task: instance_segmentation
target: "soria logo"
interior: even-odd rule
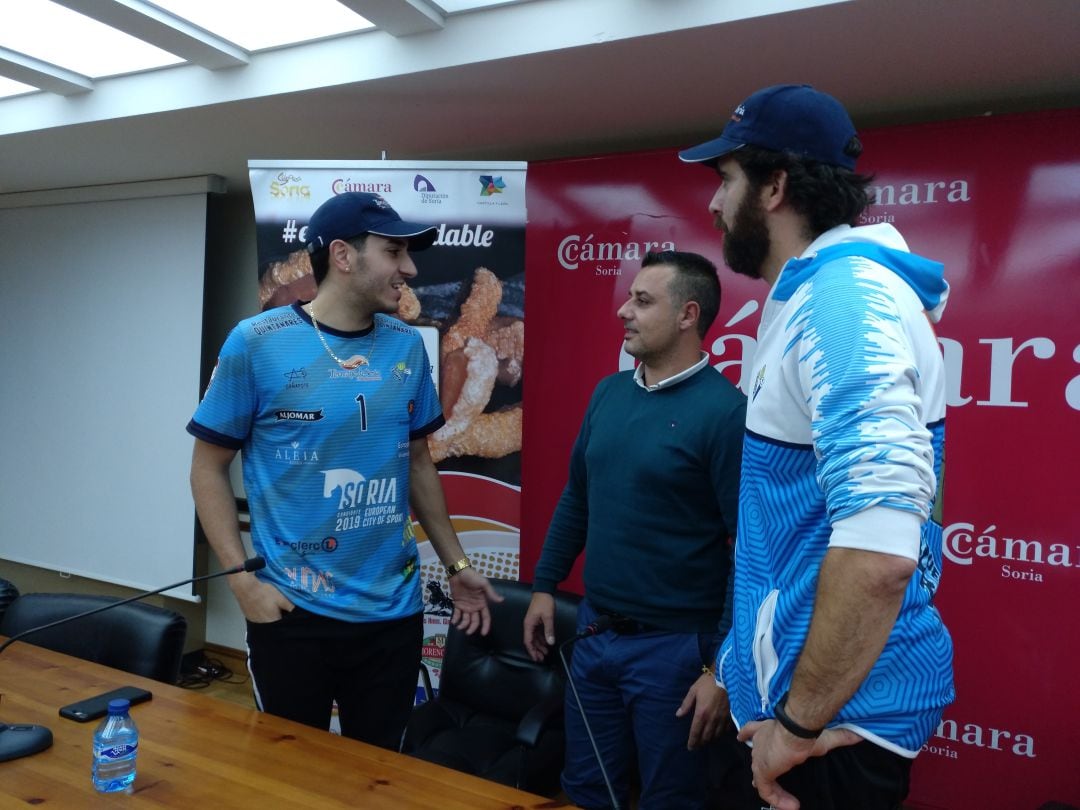
[[[290,198],[295,199],[307,199],[311,198],[310,186],[303,182],[301,177],[283,171],[271,182],[269,192],[271,197],[278,199]]]

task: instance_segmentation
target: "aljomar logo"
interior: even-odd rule
[[[943,552],[945,557],[955,564],[969,566],[979,559],[1000,561],[1002,578],[1043,583],[1045,568],[1080,568],[1080,546],[1072,546],[1061,543],[1001,536],[996,525],[990,525],[980,532],[976,532],[975,525],[968,523],[953,523],[943,530]]]

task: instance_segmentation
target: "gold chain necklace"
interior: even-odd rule
[[[312,323],[318,337],[328,355],[343,369],[354,369],[360,366],[369,365],[369,358],[373,356],[377,335],[376,330],[377,320],[373,314],[372,337],[371,346],[367,356],[357,354],[346,360],[342,360],[332,351],[319,327],[314,309],[314,301],[309,306]]]

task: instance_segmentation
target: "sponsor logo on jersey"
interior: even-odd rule
[[[298,554],[303,555],[311,553],[332,552],[336,550],[339,544],[337,539],[332,536],[328,536],[319,541],[310,541],[304,540],[292,541],[277,539],[276,541],[278,545],[286,546]]]
[[[299,441],[293,441],[289,445],[280,447],[275,450],[275,460],[287,462],[292,465],[299,465],[309,463],[319,463],[319,455],[318,450],[308,450],[302,447]]]
[[[277,421],[288,421],[315,422],[324,418],[323,408],[318,410],[308,411],[280,410],[276,411],[276,415]]]

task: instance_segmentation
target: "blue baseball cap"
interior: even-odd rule
[[[757,91],[736,107],[719,137],[679,152],[679,158],[685,162],[714,162],[734,151],[748,145],[779,152],[785,151],[826,164],[853,170],[862,148],[851,120],[843,106],[834,98],[808,85],[776,85]]]
[[[361,192],[347,192],[330,198],[320,205],[312,215],[307,226],[306,239],[308,253],[315,253],[328,247],[334,239],[347,240],[369,233],[389,238],[406,239],[410,250],[422,250],[432,246],[437,234],[437,227],[404,221],[381,195]]]

